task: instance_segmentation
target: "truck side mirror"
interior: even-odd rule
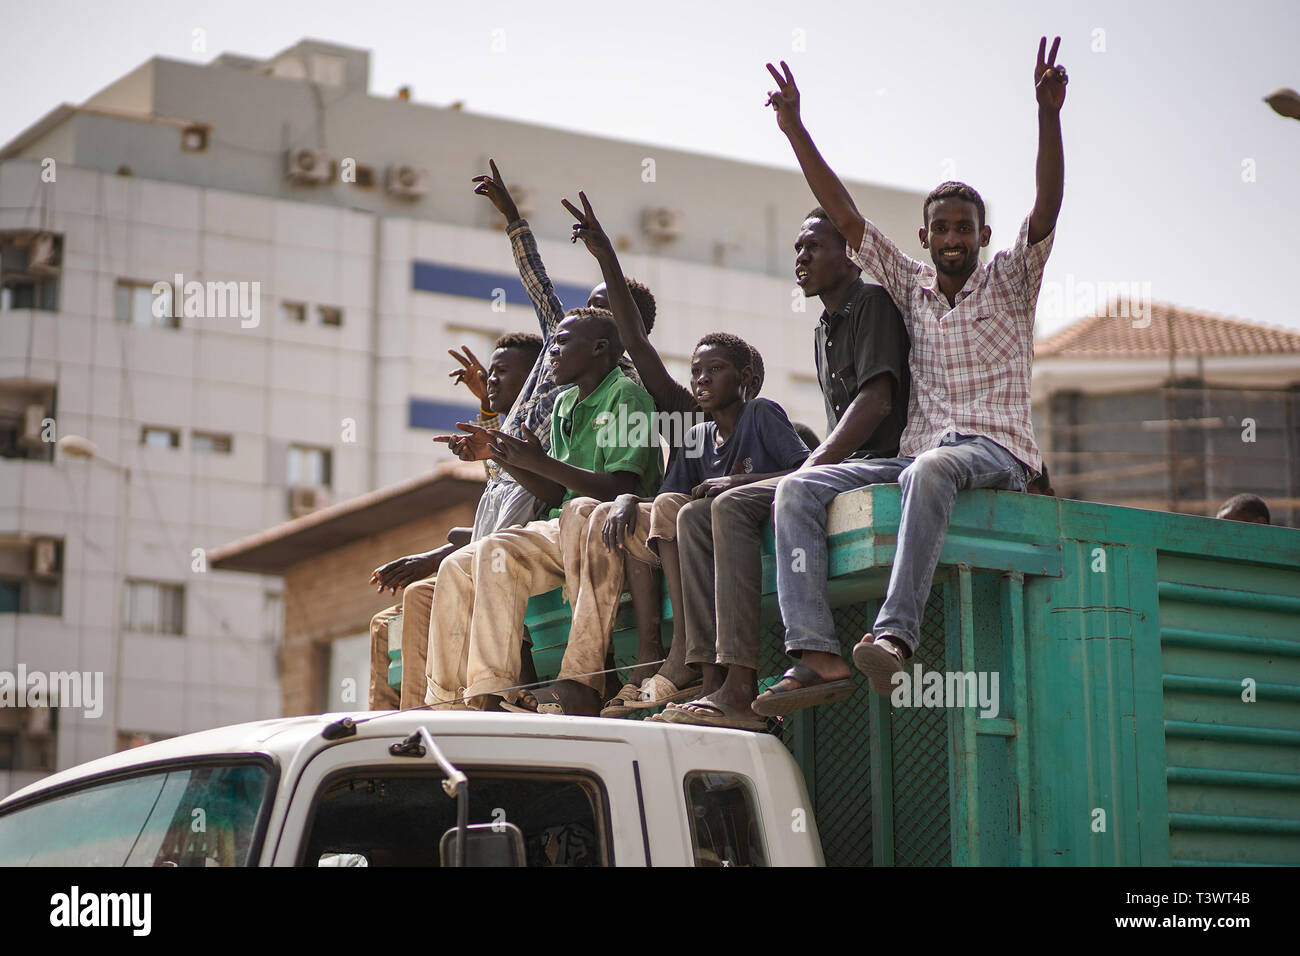
[[[487,867],[526,867],[526,857],[522,832],[514,823],[502,822],[471,825],[466,828],[466,866]],[[454,865],[458,843],[457,828],[447,830],[440,839],[439,850],[440,865],[445,867]]]

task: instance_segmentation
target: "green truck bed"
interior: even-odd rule
[[[900,705],[862,690],[848,701],[795,715],[784,722],[782,735],[805,774],[828,865],[1129,865],[1300,864],[1300,531],[1006,492],[974,491],[959,494],[924,621],[922,647],[909,666],[921,664],[921,689],[950,674],[970,673],[998,692],[987,717],[976,707],[928,706],[921,690]],[[900,490],[885,484],[841,495],[830,509],[830,602],[845,651],[871,625],[888,579],[898,529]],[[557,590],[531,599],[528,618],[539,676],[555,674],[568,631],[568,610]],[[789,664],[781,649],[770,532],[765,554],[762,677],[772,678]],[[621,665],[635,659],[631,606],[624,605],[616,624],[616,657]]]

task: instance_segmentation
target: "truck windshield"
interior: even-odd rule
[[[269,791],[272,769],[265,762],[232,765],[172,766],[63,793],[19,808],[0,816],[0,866],[242,866],[254,861],[256,824]]]

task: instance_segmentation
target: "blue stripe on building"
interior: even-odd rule
[[[408,427],[413,428],[437,430],[447,432],[455,432],[457,422],[476,422],[479,414],[478,406],[411,397],[408,401]]]
[[[506,303],[529,306],[531,302],[517,274],[485,271],[418,260],[412,260],[412,286],[414,290],[462,296],[491,302],[498,297],[496,290],[503,290]],[[574,284],[555,282],[555,292],[566,309],[585,306],[591,289]]]

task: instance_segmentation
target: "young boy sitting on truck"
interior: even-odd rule
[[[898,458],[810,468],[781,480],[776,499],[777,588],[788,653],[800,661],[752,705],[756,713],[770,716],[845,697],[853,691],[849,665],[841,655],[827,599],[827,508],[838,494],[868,484],[899,481],[903,503],[895,558],[886,594],[873,628],[853,649],[853,662],[878,694],[889,696],[893,677],[918,647],[922,617],[958,489],[997,488],[1022,491],[1042,467],[1030,417],[1030,382],[1036,302],[1063,195],[1063,154],[1059,114],[1066,94],[1067,72],[1054,64],[1059,37],[1046,57],[1043,37],[1034,74],[1039,121],[1036,200],[1012,247],[982,265],[978,253],[991,240],[981,197],[965,183],[943,183],[926,197],[919,236],[934,265],[911,259],[860,214],[843,185],[821,157],[799,116],[799,93],[789,68],[767,67],[779,86],[768,98],[816,197],[850,245],[852,260],[882,283],[903,313],[911,340],[912,397]],[[796,551],[803,564],[791,564]]]
[[[404,590],[400,602],[376,614],[371,621],[371,656],[369,706],[374,711],[422,705],[424,696],[424,660],[433,594],[439,566],[445,557],[471,540],[472,528],[452,528],[445,544],[431,551],[402,557],[373,570],[370,581],[380,592]],[[542,349],[542,339],[537,334],[514,332],[498,337],[487,370],[482,368],[467,347],[465,359],[455,352],[450,352],[463,367],[452,373],[479,400],[480,408],[479,425],[494,427],[513,405]],[[388,624],[400,614],[403,620],[402,641],[403,679],[400,691],[388,685]],[[494,478],[495,463],[487,462],[489,482]]]
[[[447,704],[470,699],[479,707],[499,709],[506,690],[517,684],[520,671],[520,639],[528,598],[563,584],[564,570],[559,548],[559,505],[580,494],[607,501],[622,493],[648,494],[658,486],[662,472],[659,446],[608,426],[619,421],[650,420],[654,404],[646,391],[627,377],[617,365],[623,351],[611,313],[603,309],[573,309],[558,325],[548,354],[556,383],[562,388],[553,406],[550,432],[552,456],[547,454],[532,429],[524,428],[524,438],[467,424],[459,426],[488,448],[492,458],[512,475],[536,488],[539,499],[553,506],[549,518],[485,536],[444,559],[435,595],[428,643],[426,704]]]
[[[713,419],[693,426],[657,496],[647,500],[623,493],[611,504],[597,505],[588,498],[568,501],[562,520],[562,548],[573,611],[569,638],[557,682],[532,694],[540,711],[591,716],[600,711],[602,679],[591,675],[600,668],[608,648],[622,584],[623,554],[648,564],[663,561],[676,621],[682,618],[680,569],[675,528],[678,512],[688,501],[744,483],[786,473],[799,465],[810,454],[779,405],[766,399],[745,400],[752,379],[751,346],[732,334],[712,333],[700,340],[692,356],[692,392],[701,409]],[[683,658],[690,665],[714,662],[713,646],[686,647]]]
[[[696,694],[698,673],[684,664],[686,645],[673,517],[661,510],[658,539],[673,542],[660,554],[638,547],[636,553],[621,547],[638,630],[637,666],[630,671],[629,680],[601,713],[625,717],[630,710],[658,706]],[[707,415],[693,392],[672,377],[648,336],[611,241],[599,223],[585,192],[579,192],[582,210],[563,200],[575,220],[571,242],[581,241],[600,264],[610,305],[623,343],[659,413],[670,420],[671,463],[679,455],[689,429]],[[562,536],[572,541],[576,550],[572,559],[566,556],[566,568],[577,568],[584,541],[601,539],[612,507],[587,498],[570,502],[561,518]],[[656,569],[661,557],[670,600],[677,610],[673,619],[673,644],[667,660],[676,663],[672,673],[682,673],[680,686],[640,665],[665,660],[661,636],[660,599]],[[763,381],[762,357],[751,348],[751,375],[744,398],[757,398]],[[635,525],[636,511],[625,506],[616,521]],[[589,620],[604,620],[604,604]],[[569,592],[577,594],[577,580],[570,576]],[[583,711],[590,710],[590,701],[583,702]],[[596,629],[606,637],[609,629]]]

